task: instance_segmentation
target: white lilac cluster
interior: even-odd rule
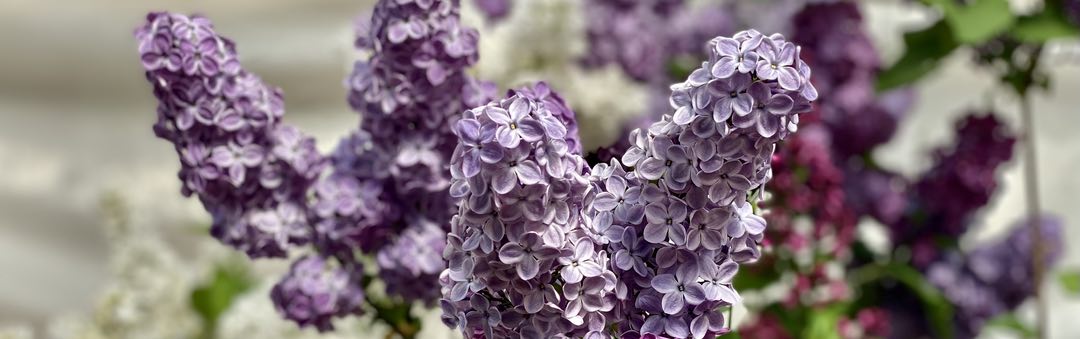
[[[571,336],[592,338],[660,336],[705,338],[728,331],[721,311],[741,299],[731,285],[740,263],[757,259],[766,224],[755,208],[763,186],[771,177],[770,163],[776,143],[797,130],[798,114],[808,111],[817,93],[809,81],[810,70],[798,56],[799,49],[779,35],[765,36],[753,30],[711,40],[710,58],[684,82],[672,86],[671,104],[676,111],[647,128],[631,132],[631,147],[619,161],[597,165],[587,174],[577,170],[581,158],[566,152],[562,142],[565,131],[544,104],[518,95],[468,111],[456,128],[460,142],[451,163],[454,179],[450,193],[463,198],[444,252],[450,268],[442,275],[444,320],[469,336],[482,335],[486,338]]]
[[[49,337],[56,339],[136,339],[144,338],[183,339],[196,337],[202,326],[201,320],[190,304],[191,292],[196,286],[200,268],[198,263],[182,260],[176,251],[148,228],[129,224],[129,213],[123,201],[110,197],[104,204],[105,224],[109,248],[109,277],[104,289],[97,297],[96,303],[88,314],[68,314],[53,320],[48,327]]]

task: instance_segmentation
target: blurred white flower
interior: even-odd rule
[[[111,248],[110,259],[111,279],[90,314],[73,314],[60,317],[51,323],[48,331],[51,338],[60,339],[94,339],[98,338],[121,339],[186,339],[194,337],[200,330],[200,320],[189,304],[189,298],[197,277],[192,267],[181,262],[172,248],[160,240],[156,234],[149,231],[153,228],[132,228],[128,222],[128,213],[118,197],[105,198],[104,209],[106,218],[105,223]]]
[[[0,339],[32,339],[34,338],[32,329],[27,326],[0,326]]]

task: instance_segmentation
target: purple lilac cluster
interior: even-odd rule
[[[709,41],[709,58],[685,82],[673,85],[670,102],[675,111],[644,130],[631,131],[631,148],[617,161],[595,167],[591,175],[595,193],[586,212],[590,227],[613,254],[613,270],[619,279],[618,302],[611,318],[617,320],[620,333],[633,333],[702,338],[724,333],[727,329],[720,309],[738,302],[739,298],[731,283],[740,263],[756,260],[767,222],[755,210],[763,186],[771,177],[771,162],[776,143],[797,130],[798,114],[808,111],[817,93],[809,81],[810,70],[799,57],[799,48],[779,35],[766,36],[752,30],[736,33],[733,38],[719,37]]]
[[[940,238],[957,239],[966,231],[972,215],[980,208],[986,205],[997,186],[996,169],[1011,158],[1015,139],[1004,124],[991,114],[981,115],[971,114],[957,123],[957,138],[952,150],[939,149],[935,153],[933,166],[908,188],[908,213],[891,226],[894,240],[899,245],[911,245],[916,266],[922,267],[937,258]]]
[[[331,322],[333,318],[359,314],[364,297],[364,293],[361,287],[362,269],[355,267],[345,267],[335,266],[335,262],[319,256],[306,256],[294,262],[288,274],[272,288],[270,296],[279,312],[288,315],[291,320],[296,321],[301,327],[314,326],[320,331],[332,330],[333,326]]]
[[[325,162],[315,148],[315,141],[294,127],[282,123],[284,108],[281,91],[264,83],[255,75],[244,70],[239,63],[234,43],[218,34],[208,18],[167,13],[150,13],[145,24],[137,29],[138,51],[149,82],[158,101],[158,120],[153,128],[157,136],[173,143],[181,161],[182,193],[186,196],[196,195],[213,217],[211,233],[222,242],[243,251],[252,257],[283,257],[290,245],[308,242],[311,236],[306,211],[306,192],[325,166]]]
[[[377,2],[369,22],[358,24],[357,47],[370,53],[370,59],[357,61],[348,81],[350,106],[361,115],[360,129],[342,140],[332,156],[333,172],[315,189],[316,249],[345,263],[354,262],[356,250],[375,255],[379,266],[379,276],[385,281],[388,293],[404,297],[407,301],[418,300],[432,304],[438,296],[437,279],[444,267],[441,256],[445,235],[457,201],[448,195],[450,179],[447,167],[457,139],[450,129],[464,109],[487,101],[495,87],[471,79],[463,70],[477,61],[478,32],[460,24],[457,2],[449,0],[399,0]]]
[[[597,67],[609,64],[619,64],[626,74],[638,81],[648,81],[658,78],[663,78],[664,69],[667,59],[665,55],[669,50],[666,45],[666,30],[650,29],[657,27],[667,27],[667,20],[685,5],[683,0],[657,0],[635,1],[613,0],[595,0],[586,2],[587,23],[586,33],[589,49],[582,61],[586,67]]]
[[[1017,224],[1006,238],[998,242],[981,246],[961,257],[955,256],[932,264],[927,273],[928,279],[942,291],[944,295],[955,307],[954,324],[956,328],[956,338],[966,339],[975,337],[986,322],[998,315],[1013,310],[1034,293],[1034,244],[1029,220]],[[1062,221],[1054,216],[1042,215],[1037,222],[1041,224],[1041,246],[1044,250],[1044,266],[1051,266],[1062,255]]]
[[[791,40],[803,47],[804,57],[814,69],[814,81],[822,97],[817,106],[823,120],[830,129],[838,159],[862,155],[878,145],[891,139],[897,128],[899,120],[910,104],[913,94],[907,90],[894,91],[882,96],[876,95],[874,85],[881,66],[881,59],[863,26],[863,19],[856,2],[840,1],[836,2],[808,4],[792,18],[794,27],[798,27]]]
[[[728,331],[720,309],[740,301],[731,284],[740,263],[757,259],[766,224],[755,208],[761,187],[771,178],[770,163],[776,142],[797,130],[798,114],[808,111],[817,93],[808,80],[810,69],[798,58],[799,48],[779,35],[765,36],[753,30],[709,41],[709,59],[684,82],[672,86],[671,105],[676,111],[645,129],[631,132],[630,149],[618,160],[596,165],[587,175],[576,170],[583,160],[565,149],[563,124],[553,117],[549,105],[514,92],[508,99],[470,110],[457,126],[460,142],[451,166],[455,179],[450,193],[463,198],[445,254],[451,266],[442,276],[444,320],[470,336],[479,333],[486,338],[517,337],[584,336],[589,338],[666,336],[703,338]]]
[[[681,54],[704,55],[705,45],[701,43],[718,35],[730,33],[731,21],[723,10],[717,6],[701,9],[692,9],[682,0],[591,0],[586,2],[588,52],[581,62],[587,67],[599,67],[610,64],[618,64],[628,76],[640,82],[670,84],[666,69],[673,58]],[[672,29],[655,29],[658,27],[672,27]]]
[[[557,116],[561,106],[533,95],[534,89],[510,91],[508,97],[467,111],[454,128],[460,140],[451,162],[452,183],[450,194],[461,199],[458,213],[453,219],[444,254],[450,266],[442,275],[444,321],[450,326],[460,328],[467,337],[479,332],[486,338],[545,338],[560,334],[583,335],[590,331],[603,331],[606,322],[602,313],[611,309],[616,279],[606,267],[609,260],[602,248],[588,233],[580,214],[588,186],[583,158],[569,150],[566,140],[567,129]]]

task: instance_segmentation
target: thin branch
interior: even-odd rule
[[[1021,102],[1021,110],[1025,164],[1024,172],[1026,203],[1028,217],[1031,227],[1031,238],[1033,253],[1033,275],[1034,289],[1033,293],[1036,303],[1036,319],[1037,323],[1036,334],[1039,338],[1046,338],[1048,326],[1048,305],[1041,291],[1045,270],[1044,264],[1045,250],[1043,246],[1043,241],[1041,219],[1041,208],[1039,190],[1035,127],[1030,91],[1034,82],[1035,73],[1043,48],[1040,44],[1031,55],[1024,73],[1023,86],[1018,89]]]

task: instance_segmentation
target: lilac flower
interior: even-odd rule
[[[747,73],[755,68],[758,61],[758,55],[756,51],[763,39],[763,36],[755,31],[751,31],[752,36],[749,40],[741,41],[724,37],[719,37],[715,43],[715,51],[720,58],[712,65],[711,71],[713,76],[719,78],[728,78],[733,76],[737,70],[740,73]]]
[[[614,256],[615,264],[620,270],[628,271],[632,270],[643,277],[648,275],[649,270],[645,264],[646,259],[651,253],[653,248],[646,242],[637,238],[637,233],[630,228],[626,228],[622,235],[621,242],[622,248],[617,251]]]
[[[726,261],[719,265],[711,263],[702,266],[706,269],[702,273],[702,284],[705,294],[706,300],[718,301],[722,301],[733,304],[739,302],[740,298],[732,285],[732,281],[738,270],[738,265],[732,261]]]
[[[589,277],[598,277],[603,271],[600,265],[593,256],[595,255],[594,246],[592,242],[588,241],[582,241],[575,246],[573,255],[569,257],[559,257],[558,262],[564,266],[560,273],[564,280],[568,283],[578,283],[583,279]]]
[[[494,22],[504,19],[510,12],[512,8],[512,4],[510,0],[474,0],[475,5],[479,8],[489,21]]]
[[[656,291],[664,294],[662,301],[663,311],[668,314],[676,314],[684,309],[684,305],[697,305],[704,301],[706,296],[704,288],[697,281],[699,272],[697,263],[689,263],[681,266],[677,269],[675,274],[664,274],[658,275],[652,279],[651,285]]]
[[[508,193],[519,185],[530,185],[540,183],[542,172],[540,166],[533,160],[529,159],[530,155],[527,150],[519,149],[510,149],[507,153],[502,161],[494,167],[495,169],[491,176],[492,180],[491,185],[493,191],[497,193],[504,194]]]
[[[645,215],[648,222],[644,230],[644,239],[652,243],[661,243],[669,240],[676,245],[681,245],[685,243],[686,239],[686,230],[682,223],[687,218],[687,206],[681,201],[672,199],[669,203],[654,202],[646,206],[645,211]]]
[[[957,309],[953,319],[958,338],[974,338],[988,320],[1018,307],[1035,292],[1033,280],[1034,247],[1038,245],[1031,240],[1030,220],[1016,224],[1010,234],[1000,241],[978,247],[962,258],[954,257],[932,264],[927,271],[928,278]],[[1044,249],[1044,266],[1051,267],[1060,257],[1063,246],[1061,241],[1062,223],[1057,217],[1040,215],[1042,245]]]
[[[620,176],[611,176],[606,181],[606,191],[600,193],[593,199],[593,208],[599,211],[614,211],[614,216],[621,221],[632,222],[640,222],[644,214],[644,207],[637,203],[641,196],[641,188],[636,186],[632,187],[628,187],[626,180]]]
[[[511,103],[507,109],[496,107],[490,107],[491,112],[487,112],[487,116],[493,121],[498,124],[496,131],[496,140],[503,146],[509,148],[513,148],[517,146],[520,141],[533,142],[539,141],[545,132],[539,121],[528,116],[529,110],[527,101],[523,99],[518,99]]]
[[[640,330],[645,333],[653,334],[666,333],[674,337],[685,338],[689,333],[689,329],[685,320],[682,314],[671,314],[663,309],[662,304],[661,296],[657,294],[647,293],[639,296],[635,303],[636,308],[649,313],[649,315],[641,326]]]
[[[757,62],[756,71],[759,78],[767,80],[777,80],[780,86],[787,90],[792,91],[799,90],[805,80],[795,67],[798,51],[798,47],[789,42],[777,41],[771,37],[763,40],[761,47],[757,52],[760,58]]]
[[[730,38],[738,44],[718,48],[723,39],[711,40],[709,61],[693,71],[685,82],[673,85],[670,102],[675,114],[664,116],[646,129],[632,131],[627,139],[629,147],[620,162],[594,166],[590,180],[594,191],[586,216],[594,222],[622,232],[617,241],[609,241],[604,245],[614,254],[611,268],[618,280],[616,298],[623,303],[613,309],[615,319],[634,319],[627,328],[617,324],[622,333],[645,333],[683,338],[687,337],[704,338],[726,332],[723,316],[715,310],[741,300],[730,285],[739,263],[759,258],[766,222],[750,207],[758,192],[771,177],[770,167],[776,143],[796,131],[798,115],[808,110],[813,91],[805,89],[805,78],[799,78],[794,86],[782,86],[778,77],[767,79],[760,76],[757,64],[740,67],[731,62],[718,78],[712,73],[715,63],[725,57],[718,54],[722,48],[727,55],[725,62],[737,61],[738,55],[765,55],[772,44],[794,48],[777,35],[766,37],[748,30]],[[638,188],[632,203],[645,205],[644,221],[612,213],[624,204],[628,187]],[[796,54],[789,60],[778,61],[777,74],[782,65],[802,65]],[[809,76],[808,69],[797,74]]]
[[[744,74],[733,75],[730,79],[713,81],[708,88],[716,97],[716,101],[713,104],[712,117],[717,124],[728,120],[734,112],[739,115],[746,115],[750,113],[754,106],[754,98],[749,92],[751,85],[751,80],[749,76]]]
[[[728,77],[714,77],[710,63],[720,59],[713,39],[707,52],[712,55],[683,82],[672,86],[671,104],[675,115],[666,115],[646,129],[631,131],[622,161],[599,164],[586,171],[580,157],[555,143],[570,138],[554,115],[562,105],[543,100],[528,91],[510,91],[508,98],[468,110],[462,118],[470,124],[451,159],[452,193],[465,200],[453,222],[444,256],[452,266],[443,276],[444,320],[461,325],[460,314],[478,310],[463,300],[481,296],[502,313],[498,323],[472,320],[460,327],[464,335],[507,337],[604,337],[607,331],[628,335],[706,338],[727,332],[724,320],[718,310],[741,300],[731,284],[740,263],[758,259],[766,222],[750,207],[771,175],[770,166],[776,143],[796,131],[798,116],[809,109],[813,91],[805,89],[809,70],[798,70],[795,87],[780,85],[779,74],[770,80],[760,77],[757,66],[735,67]],[[778,34],[767,38],[755,32],[742,32],[732,38],[746,54],[762,55],[768,43],[798,51]],[[493,163],[472,160],[483,128],[496,128],[496,144],[504,150],[502,159]],[[487,237],[486,223],[478,221],[477,214],[502,221],[504,236]],[[534,119],[542,126],[539,133],[511,132],[526,119]],[[796,52],[788,61],[777,58],[777,70],[803,65]],[[755,127],[759,115],[776,127],[763,131]],[[483,244],[490,240],[497,253],[485,250]],[[526,163],[526,173],[515,172]],[[564,162],[564,166],[549,166],[554,162]]]
[[[554,335],[570,335],[585,336],[597,322],[602,326],[601,313],[612,310],[615,282],[607,257],[589,233],[585,218],[581,215],[588,189],[583,160],[565,147],[549,147],[553,143],[565,142],[565,126],[554,116],[560,104],[536,95],[538,86],[510,92],[507,98],[466,111],[461,121],[477,121],[479,129],[507,127],[506,121],[491,117],[521,110],[514,115],[536,120],[540,133],[534,137],[520,138],[512,148],[498,142],[491,145],[503,149],[503,158],[495,164],[480,164],[478,174],[468,177],[463,169],[470,149],[477,143],[469,138],[461,138],[451,161],[452,191],[467,203],[460,204],[458,215],[453,218],[444,256],[450,263],[443,290],[445,318],[462,310],[471,314],[482,308],[493,307],[502,315],[499,322],[483,322],[475,314],[461,329],[466,336],[481,333],[498,337],[546,337]],[[496,297],[485,307],[467,304],[464,299]],[[489,253],[483,246],[488,241],[495,250]],[[551,166],[552,162],[563,162],[564,166]]]
[[[363,290],[359,280],[361,274],[358,268],[345,268],[331,266],[324,257],[306,257],[298,260],[292,266],[288,275],[275,285],[271,292],[271,297],[279,313],[305,327],[314,326],[321,331],[333,330],[332,318],[358,314],[363,311],[360,307],[364,297]]]
[[[687,233],[687,241],[686,245],[688,249],[695,250],[700,247],[709,250],[720,250],[725,243],[723,226],[729,214],[724,211],[718,209],[713,211],[697,210],[691,212],[689,222],[689,229]]]
[[[534,233],[525,233],[517,243],[513,242],[507,243],[499,249],[498,253],[500,261],[505,264],[513,265],[521,279],[528,280],[534,278],[538,273],[542,262],[553,259],[559,254],[558,249],[545,246],[538,235]]]
[[[314,140],[279,122],[284,112],[280,90],[270,87],[240,67],[233,42],[218,34],[207,18],[166,13],[150,13],[145,24],[137,29],[135,34],[146,76],[158,101],[158,120],[153,128],[156,135],[173,143],[181,160],[182,193],[186,196],[195,195],[212,216],[211,235],[253,257],[283,257],[289,245],[301,244],[309,240],[306,212],[296,210],[306,208],[305,193],[325,167],[325,162],[314,148]]]

